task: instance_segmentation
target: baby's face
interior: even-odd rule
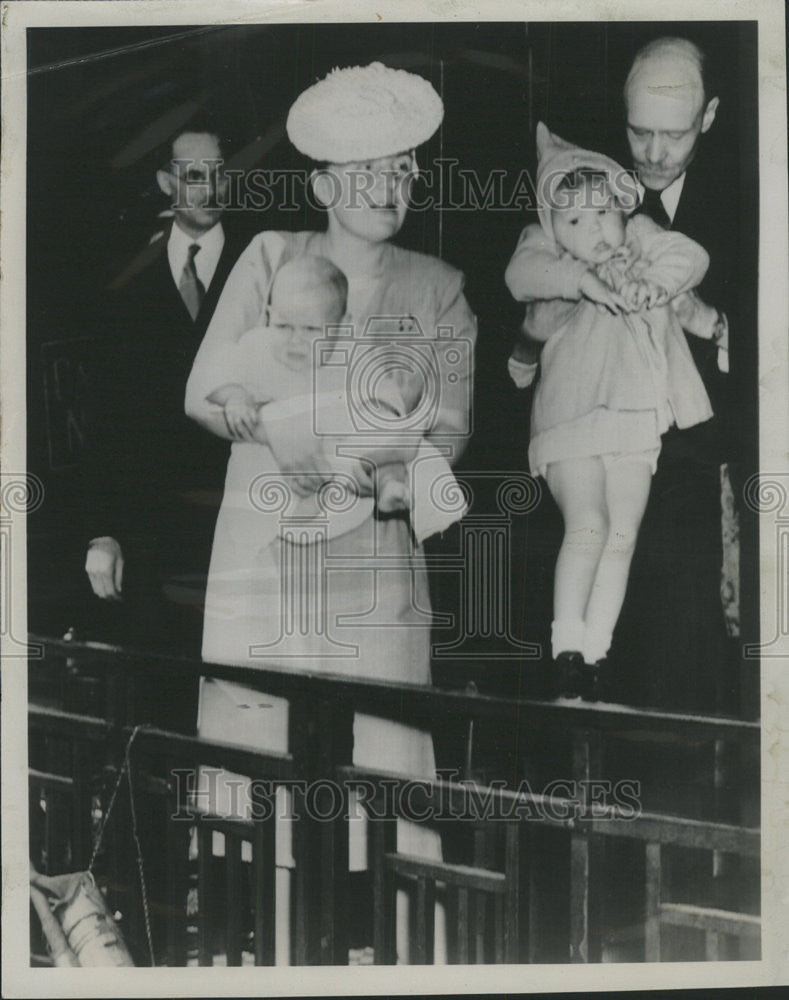
[[[309,367],[313,360],[315,342],[326,337],[326,326],[340,322],[342,316],[338,314],[336,295],[331,291],[315,290],[295,296],[277,295],[275,286],[270,305],[268,326],[275,335],[273,352],[277,360],[296,371]]]
[[[599,264],[610,258],[625,241],[625,215],[618,207],[612,196],[587,183],[578,189],[563,191],[568,206],[552,210],[552,222],[555,238],[558,244],[575,258],[590,264]]]

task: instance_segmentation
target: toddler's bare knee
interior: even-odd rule
[[[565,538],[568,545],[577,550],[584,551],[598,552],[605,546],[608,536],[608,525],[605,516],[587,518],[581,523],[569,526],[565,534]]]
[[[621,556],[631,556],[635,548],[638,536],[638,529],[631,526],[619,525],[613,525],[608,535],[606,546],[607,551],[613,554]]]

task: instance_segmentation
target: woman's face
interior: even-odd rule
[[[330,222],[357,237],[371,243],[385,242],[395,236],[402,226],[408,207],[411,185],[418,171],[413,151],[371,160],[340,164],[331,164],[317,175],[316,190],[329,213]]]

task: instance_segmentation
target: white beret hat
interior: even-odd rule
[[[428,80],[416,74],[387,67],[377,61],[369,65],[335,69],[300,95],[291,107],[286,125],[289,138],[298,150],[315,160],[340,163],[390,156],[416,147],[430,138],[438,128],[443,118],[443,102]]]

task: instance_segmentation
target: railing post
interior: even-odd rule
[[[519,931],[520,903],[520,823],[516,820],[506,822],[505,835],[505,862],[504,867],[506,878],[504,925],[505,938],[504,943],[504,962],[515,963],[519,961],[520,939]]]
[[[214,883],[215,867],[212,854],[213,836],[208,823],[197,821],[198,861],[198,891],[199,909],[198,932],[198,962],[201,967],[213,965],[213,946],[215,922],[213,918],[217,896]]]
[[[351,762],[353,741],[353,710],[347,703],[300,696],[291,700],[289,728],[290,751],[296,761],[299,780],[293,790],[293,842],[295,866],[295,964],[348,964],[347,872],[348,868],[347,792],[335,781],[337,765]]]
[[[242,965],[242,902],[244,895],[241,890],[242,886],[242,862],[241,858],[242,844],[240,837],[232,834],[228,830],[225,834],[225,880],[224,891],[225,925],[225,942],[226,962],[228,967],[237,967]]]
[[[337,781],[337,767],[352,763],[354,709],[345,699],[325,700],[295,698],[291,701],[289,727],[290,751],[294,757],[301,782],[293,790],[295,882],[295,964],[348,964],[348,877],[349,857],[348,834],[348,790]]]
[[[349,954],[348,928],[350,923],[348,887],[349,857],[349,794],[346,784],[337,780],[338,767],[352,764],[354,714],[352,706],[343,698],[331,702],[327,701],[320,703],[321,723],[313,774],[316,779],[327,782],[323,790],[321,818],[315,817],[319,827],[320,849],[320,964],[347,965]],[[315,806],[321,805],[316,791]]]
[[[396,851],[396,841],[397,819],[382,816],[370,819],[368,826],[372,844],[374,913],[373,924],[374,961],[376,965],[393,965],[396,961],[396,882],[394,872],[386,863],[385,856]]]
[[[188,870],[187,865],[190,835],[190,827],[185,821],[172,819],[180,814],[180,806],[185,804],[178,801],[178,782],[172,781],[172,775],[175,768],[174,762],[169,762],[166,807],[168,812],[166,841],[167,859],[167,877],[166,896],[168,909],[167,920],[167,948],[169,965],[185,967],[187,958],[186,933],[186,910],[188,894]]]
[[[660,915],[661,885],[661,844],[652,842],[646,844],[646,890],[645,935],[645,962],[659,962],[661,958],[661,938]]]
[[[416,883],[415,899],[414,942],[411,964],[420,965],[427,965],[432,964],[434,959],[435,903],[436,899],[435,882],[430,878],[419,877]]]
[[[479,965],[485,963],[490,935],[489,900],[485,894],[476,892],[474,899],[475,960]],[[474,844],[474,866],[484,868],[492,868],[494,863],[494,854],[493,831],[488,824],[479,824],[474,830],[473,836]]]
[[[288,732],[289,750],[296,763],[297,781],[292,790],[292,803],[293,825],[292,838],[295,867],[293,874],[293,894],[294,898],[292,954],[292,960],[297,965],[318,964],[314,927],[320,907],[319,865],[315,862],[319,852],[314,830],[308,814],[306,785],[311,770],[309,764],[312,749],[315,724],[315,702],[302,696],[290,699]]]
[[[79,870],[87,868],[91,853],[91,794],[88,770],[88,758],[83,741],[75,739],[72,745],[72,777],[73,781],[72,798],[72,814],[71,863],[73,868]]]
[[[253,873],[255,964],[270,966],[275,964],[276,944],[275,935],[276,913],[276,859],[275,854],[276,792],[272,790],[271,794],[267,796],[267,814],[268,818],[256,821],[253,837]]]
[[[598,962],[601,958],[600,924],[602,899],[601,882],[604,846],[598,838],[583,831],[574,830],[571,834],[570,911],[570,961],[575,962]],[[599,733],[581,732],[573,737],[573,778],[577,794],[584,791],[584,807],[590,807],[591,803],[586,797],[589,790],[587,782],[600,776],[602,746]]]

